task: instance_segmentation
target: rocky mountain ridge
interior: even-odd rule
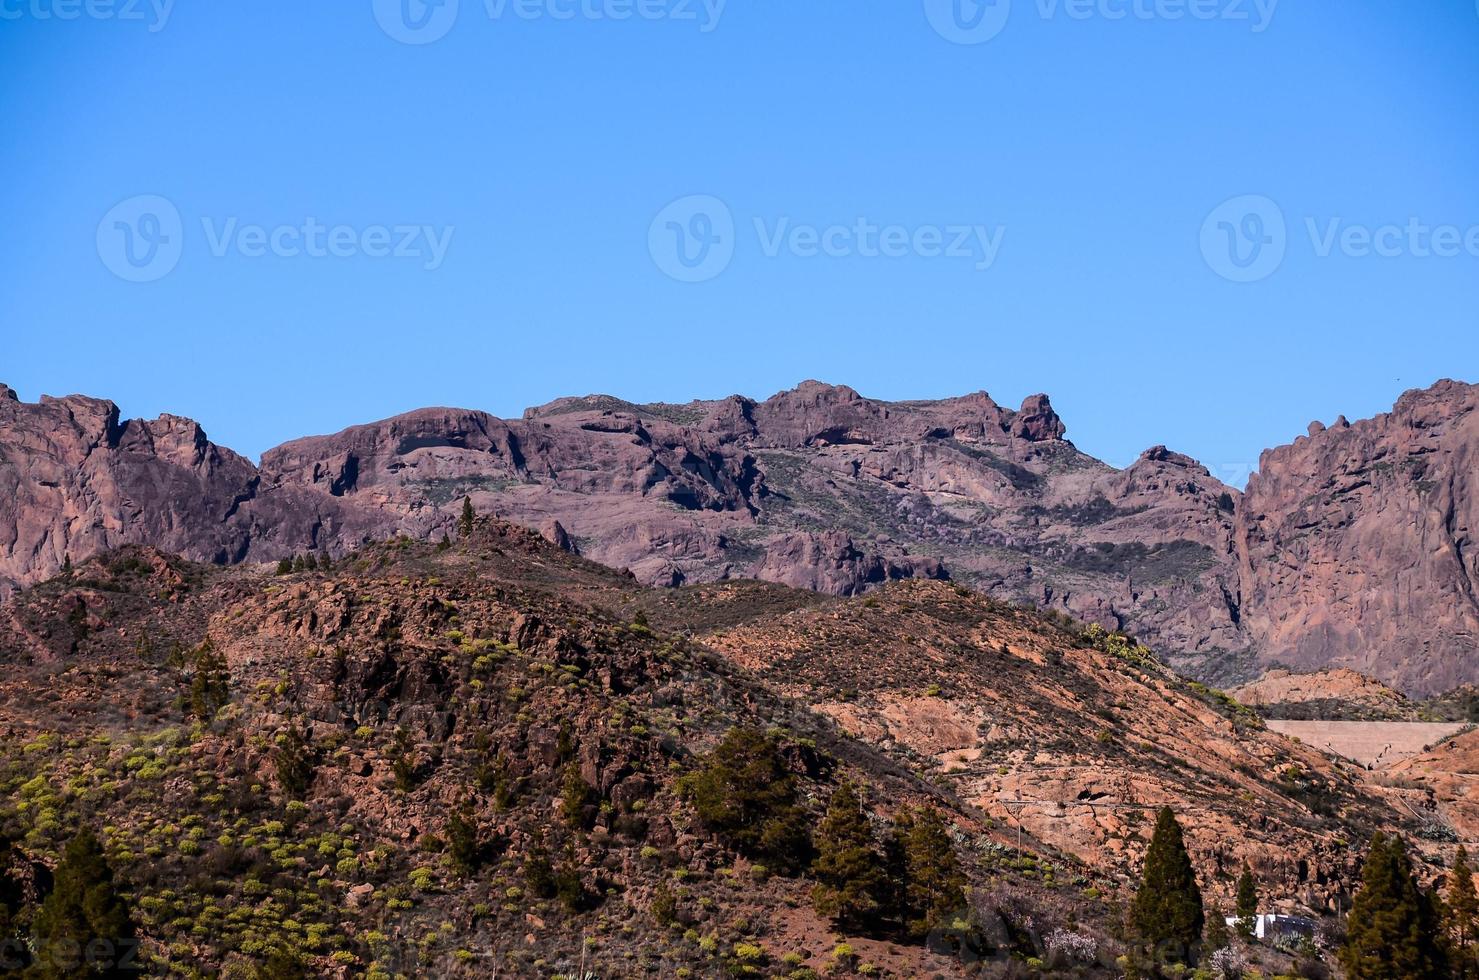
[[[1247,709],[1168,670],[1133,641],[937,582],[891,582],[863,597],[839,598],[748,580],[654,589],[554,545],[529,529],[483,517],[445,546],[391,538],[300,573],[195,564],[137,545],[101,554],[0,604],[0,827],[33,867],[51,867],[78,826],[96,826],[132,904],[152,974],[245,976],[275,958],[300,965],[301,975],[570,976],[762,976],[859,964],[858,973],[890,977],[987,976],[1051,954],[1052,936],[1072,932],[1091,953],[1072,967],[1075,976],[1122,976],[1123,911],[1144,859],[1154,809],[1175,807],[1208,900],[1227,908],[1245,859],[1274,908],[1337,920],[1358,880],[1360,844],[1379,828],[1413,830],[1418,821],[1374,795],[1360,770],[1268,732]],[[688,788],[715,746],[739,725],[771,735],[808,824],[816,825],[838,785],[857,786],[879,826],[920,805],[940,813],[969,891],[923,940],[886,929],[846,929],[814,910],[808,871],[756,860],[709,826]],[[1262,949],[1269,974],[1291,972],[1292,957]]]
[[[429,408],[331,435],[296,440],[265,453],[259,466],[215,444],[190,420],[123,421],[113,403],[77,396],[28,404],[0,385],[0,592],[37,581],[100,550],[138,542],[217,564],[272,561],[309,550],[340,554],[395,533],[432,541],[454,529],[464,495],[481,511],[537,528],[584,555],[650,584],[673,585],[755,577],[844,596],[906,578],[948,578],[994,596],[1025,601],[1138,634],[1188,674],[1220,682],[1247,679],[1274,665],[1306,670],[1349,666],[1415,694],[1479,680],[1479,619],[1472,448],[1479,439],[1479,389],[1451,381],[1403,396],[1392,413],[1362,422],[1312,426],[1310,435],[1267,453],[1244,495],[1188,457],[1157,446],[1121,472],[1077,450],[1046,395],[1006,409],[983,393],[936,401],[881,402],[845,387],[808,382],[764,401],[739,397],[680,405],[636,405],[607,396],[559,399],[510,421],[463,409]]]

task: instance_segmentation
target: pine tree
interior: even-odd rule
[[[900,916],[907,936],[914,939],[922,939],[935,929],[950,925],[966,906],[965,884],[947,827],[938,811],[926,806],[915,812],[901,814],[895,830],[897,837],[896,851],[902,862],[899,893],[901,898]]]
[[[1204,951],[1209,954],[1229,947],[1231,941],[1227,926],[1226,917],[1219,908],[1214,907],[1210,912],[1205,931]]]
[[[811,848],[805,813],[796,804],[795,783],[775,739],[754,729],[736,728],[730,730],[697,770],[683,779],[682,788],[703,823],[743,853],[763,858],[781,870],[798,870],[808,865]]]
[[[277,567],[276,574],[280,576],[290,575],[293,571],[293,559],[289,557],[282,558]]]
[[[9,874],[16,853],[13,840],[7,835],[0,834],[0,951],[4,954],[3,961],[10,966],[24,966],[24,944],[20,937],[17,919],[25,905],[25,890],[21,882]],[[0,967],[1,973],[7,967]]]
[[[215,652],[212,642],[208,637],[195,652],[189,699],[191,713],[202,722],[209,722],[214,719],[217,713],[229,700],[229,672],[225,659]]]
[[[1338,955],[1349,980],[1436,980],[1449,975],[1439,933],[1440,925],[1434,898],[1420,890],[1414,878],[1410,859],[1402,839],[1375,834],[1363,873],[1363,884],[1348,919],[1348,939]]]
[[[1451,872],[1447,900],[1447,921],[1451,940],[1464,976],[1472,976],[1476,970],[1474,948],[1479,928],[1479,896],[1476,891],[1466,849],[1460,846]]]
[[[310,552],[305,559],[305,570],[311,572],[317,572],[319,567],[316,555]]]
[[[1131,910],[1131,921],[1137,938],[1144,945],[1152,948],[1158,959],[1168,956],[1181,962],[1192,963],[1201,942],[1205,916],[1201,894],[1190,857],[1185,846],[1183,831],[1172,810],[1167,806],[1160,811],[1146,858],[1142,883]]]
[[[303,573],[306,569],[306,563],[304,557],[300,555],[294,558],[292,566],[293,573]]]
[[[814,905],[818,913],[832,919],[845,933],[866,930],[877,920],[885,885],[883,861],[856,792],[850,784],[844,783],[833,794],[828,811],[817,832],[815,839],[818,856],[812,866],[812,874],[818,881],[812,892]]]
[[[475,525],[476,515],[469,496],[465,495],[459,522],[459,534],[464,539],[471,537]]]
[[[530,891],[536,898],[547,899],[555,897],[557,889],[556,875],[550,860],[549,852],[542,832],[538,832],[532,841],[526,855],[523,868],[524,877]]]
[[[667,927],[675,923],[678,918],[677,898],[666,882],[659,882],[654,891],[650,908],[653,918],[660,926]]]
[[[481,857],[481,850],[471,806],[466,800],[452,812],[447,822],[446,835],[448,843],[448,855],[454,869],[465,876],[477,870]]]
[[[129,909],[115,887],[112,874],[101,845],[91,830],[84,829],[68,843],[56,870],[54,890],[43,903],[34,920],[35,960],[30,975],[47,980],[74,980],[136,976],[140,974],[135,953],[137,946]]]
[[[286,731],[276,738],[273,759],[279,785],[285,795],[291,799],[302,799],[311,785],[314,777],[314,767],[313,751],[307,734],[300,730],[295,723],[290,723]]]
[[[409,732],[405,728],[397,727],[393,744],[389,753],[395,786],[400,791],[404,793],[413,790],[417,784],[418,762]]]
[[[1236,902],[1237,932],[1246,941],[1251,941],[1256,933],[1259,899],[1254,878],[1246,861],[1244,861],[1237,887]]]
[[[595,795],[593,789],[585,780],[578,765],[572,764],[566,767],[562,781],[560,807],[561,814],[567,825],[576,830],[589,829],[589,822],[588,808],[591,804]]]

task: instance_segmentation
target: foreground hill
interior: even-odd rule
[[[1343,420],[1266,454],[1245,498],[1187,457],[1157,446],[1120,472],[1076,450],[1045,395],[1008,410],[983,393],[931,402],[881,402],[846,388],[810,382],[761,402],[741,397],[682,405],[636,405],[605,396],[557,401],[511,421],[461,409],[430,409],[271,449],[258,466],[214,444],[186,418],[123,422],[112,403],[76,396],[27,404],[0,385],[0,592],[53,575],[66,561],[136,542],[212,563],[265,562],[310,550],[340,555],[395,533],[433,542],[453,527],[464,495],[481,509],[570,540],[584,554],[651,584],[678,585],[751,577],[843,596],[912,577],[952,580],[1001,599],[1021,600],[1142,636],[1181,669],[1214,683],[1251,679],[1268,666],[1355,668],[1410,693],[1429,694],[1479,679],[1479,552],[1474,547],[1473,447],[1479,438],[1479,390],[1449,381],[1402,397],[1392,414],[1352,425]]]
[[[998,603],[947,583],[897,583],[866,597],[836,598],[750,581],[653,590],[510,524],[483,521],[467,539],[441,548],[402,538],[364,548],[322,569],[285,574],[191,564],[144,548],[106,554],[0,604],[0,794],[21,873],[39,882],[79,825],[99,829],[159,973],[186,976],[262,968],[285,957],[314,974],[556,975],[782,974],[829,967],[839,941],[886,976],[959,976],[1041,956],[1049,933],[1076,933],[1102,964],[1081,963],[1080,975],[1113,975],[1129,887],[1150,836],[1146,808],[1171,804],[1181,815],[1207,895],[1227,905],[1241,860],[1249,860],[1271,905],[1318,915],[1346,907],[1364,839],[1375,829],[1417,826],[1364,789],[1350,769],[1268,733],[1238,704],[1176,677],[1133,641]],[[944,814],[970,898],[928,941],[841,930],[812,910],[810,878],[747,855],[704,821],[683,785],[736,726],[771,734],[812,826],[837,785],[854,782],[879,826],[920,805]]]

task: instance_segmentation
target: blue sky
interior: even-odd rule
[[[275,443],[436,403],[511,414],[560,395],[605,391],[640,401],[771,393],[813,376],[891,399],[989,391],[1004,404],[1047,390],[1079,447],[1121,465],[1158,442],[1196,456],[1236,483],[1262,448],[1293,439],[1310,420],[1379,413],[1402,391],[1446,376],[1479,382],[1479,12],[1473,0],[997,0],[995,8],[948,0],[461,0],[459,10],[383,2],[0,0],[0,162],[9,178],[0,185],[0,377],[27,398],[78,391],[115,399],[128,415],[190,414],[218,441],[254,456]]]

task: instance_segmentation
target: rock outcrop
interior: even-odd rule
[[[1479,540],[1479,388],[1446,380],[1426,390],[1405,393],[1390,414],[1350,425],[1343,418],[1328,428],[1313,425],[1309,436],[1263,454],[1258,473],[1251,478],[1238,520],[1239,569],[1245,624],[1263,662],[1305,670],[1345,666],[1412,693],[1433,694],[1479,678]]]
[[[1479,439],[1479,389],[1449,381],[1403,397],[1392,414],[1353,424],[1341,419],[1265,456],[1244,497],[1187,456],[1156,446],[1122,472],[1079,452],[1045,394],[1005,409],[984,393],[935,401],[883,402],[813,380],[761,402],[739,396],[681,404],[637,405],[608,396],[559,399],[511,421],[464,409],[437,408],[286,444],[264,454],[260,467],[210,442],[197,424],[176,417],[124,422],[110,402],[75,396],[26,404],[0,385],[0,592],[50,576],[65,562],[132,541],[217,564],[272,561],[307,551],[342,552],[397,533],[426,540],[454,534],[464,496],[479,510],[539,529],[561,546],[652,584],[673,585],[753,576],[841,595],[899,578],[945,578],[1003,598],[1022,600],[1141,635],[1183,670],[1220,684],[1249,679],[1269,667],[1347,666],[1419,694],[1479,679],[1474,446]]]

